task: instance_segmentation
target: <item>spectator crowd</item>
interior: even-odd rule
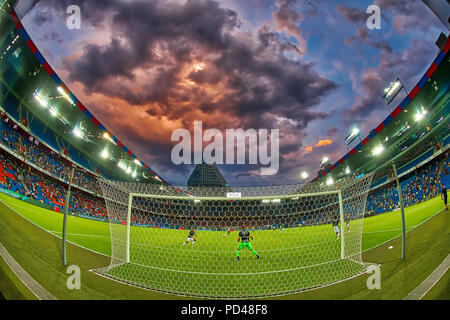
[[[33,137],[21,131],[10,121],[0,121],[1,143],[7,149],[14,152],[42,170],[36,170],[2,148],[0,150],[0,188],[7,189],[52,207],[59,210],[64,209],[67,183],[60,182],[55,176],[67,182],[70,178],[72,164],[66,159],[49,148]],[[405,206],[410,206],[439,195],[441,178],[447,174],[449,165],[447,155],[443,155],[401,178],[403,198]],[[96,178],[93,174],[77,166],[72,181],[74,186],[68,209],[79,214],[104,219],[108,218],[104,199],[99,196],[100,188]],[[367,199],[367,210],[377,214],[394,210],[398,205],[399,199],[395,182],[391,182],[370,192]],[[154,224],[158,222],[142,213],[136,212],[136,216],[131,221],[137,224]],[[182,224],[176,211],[171,211],[166,217],[173,224]],[[313,224],[314,218],[303,217],[303,224]],[[156,212],[164,211],[168,208],[162,208],[154,208]],[[260,221],[261,226],[267,221]],[[163,220],[162,224],[169,223]]]

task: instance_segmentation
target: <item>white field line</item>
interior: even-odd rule
[[[52,295],[23,269],[20,265],[10,254],[0,242],[0,256],[16,276],[24,285],[26,287],[40,300],[58,300]]]
[[[33,224],[37,226],[43,230],[61,239],[62,238],[54,233],[62,234],[60,232],[54,231],[50,231],[43,228],[30,220],[19,213],[14,209],[3,201],[1,199],[0,201],[4,204],[9,208],[22,217]],[[425,223],[440,213],[444,209],[441,209],[433,215],[419,224],[414,226],[407,227],[407,233]],[[372,249],[376,248],[385,244],[403,235],[399,235],[389,239],[382,243],[366,249],[362,251],[362,253]],[[368,232],[363,232],[363,234],[383,233],[388,232],[398,231],[403,229],[393,229],[383,230]],[[105,256],[110,257],[110,256],[88,248],[82,246],[70,241],[67,241],[70,243],[87,250]],[[95,235],[81,234],[71,234],[76,236],[97,237],[104,237],[108,238],[110,237],[104,236]],[[29,210],[30,209],[24,206],[16,205],[18,207]]]
[[[14,212],[29,222],[41,229],[51,234],[56,237],[61,239],[61,237],[54,234],[38,225],[32,221],[22,215],[6,203],[0,199],[1,204],[2,203]],[[77,244],[70,241],[66,241],[74,245],[97,254],[109,257],[108,255],[104,254]],[[409,232],[425,223],[440,213],[444,209],[441,209],[432,216],[425,220],[421,223],[415,226],[409,230],[407,231]],[[363,252],[370,250],[383,245],[401,236],[402,235],[399,235],[373,247],[367,249],[362,251]],[[283,271],[278,271],[281,272],[286,272],[290,270],[285,270]],[[367,272],[363,272],[359,275],[366,273]],[[23,208],[29,209],[30,208],[22,207]],[[344,280],[340,281],[338,282],[343,282]],[[300,268],[295,268],[298,269],[302,269]],[[268,273],[272,273],[274,272],[270,272]],[[22,206],[17,206],[20,207]],[[149,266],[144,266],[147,267]],[[344,279],[347,280],[349,279]]]
[[[62,240],[62,237],[59,236],[49,231],[35,223],[16,211],[16,210],[9,205],[7,203],[0,199],[0,202],[3,204],[18,215],[29,222],[35,226],[48,233]],[[76,246],[91,252],[108,257],[110,257],[110,256],[100,252],[87,248],[75,243],[68,240],[66,240],[67,242],[72,244]]]
[[[405,233],[407,233],[413,230],[427,222],[436,216],[444,210],[444,208],[443,208],[439,210],[433,215],[412,228]],[[384,242],[374,246],[366,249],[361,252],[362,253],[363,253],[369,250],[382,246],[387,243],[400,237],[402,237],[402,234],[385,241]],[[364,235],[364,232],[363,233]]]
[[[95,237],[110,238],[109,236],[97,235],[89,234],[85,234],[69,233],[65,233],[68,235],[78,236],[89,237]],[[58,231],[54,231],[46,230],[49,232],[55,234],[62,234],[62,232]]]
[[[203,272],[192,271],[182,270],[178,270],[166,268],[144,265],[138,263],[132,262],[129,264],[135,265],[146,268],[154,269],[162,271],[178,273],[192,274],[207,275],[232,276],[245,276],[256,275],[267,274],[282,273],[295,271],[305,269],[311,268],[324,265],[329,264],[336,262],[341,261],[340,257],[339,259],[332,260],[317,264],[287,269],[281,270],[276,270],[259,272],[249,273],[237,273]]]
[[[402,229],[403,228],[398,228],[396,229],[389,229],[376,231],[364,232],[362,233],[365,234],[382,233],[397,231],[401,231]],[[412,229],[418,226],[419,225],[416,225],[412,226],[406,227],[406,229]]]
[[[432,272],[425,280],[402,300],[421,300],[440,280],[448,270],[450,266],[450,253],[447,256],[436,269],[432,271]]]

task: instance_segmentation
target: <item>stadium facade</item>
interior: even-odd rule
[[[188,191],[190,187],[222,187],[224,188],[228,186],[228,184],[215,164],[211,164],[201,163],[202,164],[197,164],[190,176],[187,182]]]

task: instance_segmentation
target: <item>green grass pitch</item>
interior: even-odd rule
[[[187,231],[139,228],[139,231],[132,231],[132,243],[140,243],[140,232],[153,232],[152,236],[146,238],[153,242],[151,247],[160,247],[163,242],[166,250],[146,248],[147,252],[143,254],[137,244],[131,251],[131,260],[158,267],[151,270],[153,278],[146,276],[143,270],[130,270],[140,266],[127,267],[126,273],[130,282],[144,282],[151,278],[147,285],[155,289],[178,292],[184,288],[199,288],[208,286],[208,277],[203,274],[211,271],[224,273],[224,281],[229,281],[226,285],[213,288],[215,292],[223,291],[223,296],[230,296],[230,290],[236,290],[243,281],[240,276],[226,275],[230,273],[251,273],[246,276],[247,284],[252,283],[252,277],[256,277],[252,291],[264,296],[264,285],[258,290],[257,284],[262,280],[258,274],[273,270],[300,268],[304,273],[301,277],[297,274],[286,274],[286,280],[273,284],[282,287],[284,292],[295,291],[300,287],[312,287],[341,278],[346,271],[353,273],[353,267],[325,264],[322,270],[316,270],[308,276],[308,270],[301,268],[315,261],[304,260],[315,256],[306,254],[294,248],[303,247],[306,240],[312,246],[321,242],[331,241],[326,247],[330,251],[322,253],[331,259],[339,254],[339,242],[335,237],[331,226],[319,226],[309,235],[305,234],[307,228],[286,229],[282,234],[280,230],[272,231],[255,231],[253,245],[261,256],[261,260],[256,260],[254,256],[244,249],[241,253],[241,261],[237,264],[235,256],[237,233],[232,233],[230,237],[222,237],[223,232],[199,232],[200,241],[193,247],[181,247],[181,243],[186,239]],[[110,255],[110,245],[109,224],[69,216],[68,227],[68,240],[78,245],[102,254]],[[383,243],[401,234],[401,221],[398,211],[364,219],[363,249],[367,250]],[[62,228],[62,215],[36,207],[4,195],[0,195],[1,200],[24,217],[42,228],[59,236]],[[407,230],[428,219],[442,208],[442,202],[438,198],[406,209]],[[90,273],[89,278],[108,285],[104,288],[95,288],[96,298],[108,297],[111,292],[106,288],[119,286],[122,293],[133,292],[131,297],[144,291],[102,278]],[[192,271],[195,276],[191,278],[181,275],[187,282],[175,281],[171,284],[167,282],[167,269]],[[52,268],[61,269],[57,265],[60,258],[58,245],[59,239],[53,237],[51,248],[47,247],[44,251],[51,249],[55,258]],[[95,260],[101,260],[101,263],[90,263],[89,269],[107,266],[110,259],[89,252],[89,256],[95,256]],[[144,298],[175,298],[170,295],[145,291]],[[280,242],[288,244],[284,251],[267,253],[280,247]],[[82,289],[79,293],[84,299],[91,294]],[[277,236],[265,236],[264,232],[273,233]],[[204,261],[221,261],[212,265]],[[8,234],[8,230],[3,231],[0,223],[1,234]],[[314,240],[313,235],[320,235],[321,239]],[[266,281],[270,281],[271,273],[267,273]],[[295,285],[290,280],[294,277],[298,280]],[[71,251],[68,251],[69,264],[71,259]],[[340,261],[344,264],[353,264],[353,262]],[[326,228],[320,232],[317,228]],[[30,243],[28,247],[32,248],[34,244]],[[75,247],[74,251],[83,250]],[[268,264],[267,257],[272,257]],[[8,214],[2,210],[2,215]],[[139,237],[133,240],[133,235]],[[318,279],[317,274],[323,274]]]

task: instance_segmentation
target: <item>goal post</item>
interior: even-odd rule
[[[176,200],[213,201],[242,201],[259,200],[263,201],[266,200],[289,199],[307,197],[317,197],[327,195],[337,195],[339,204],[339,213],[340,227],[341,259],[345,259],[345,229],[344,208],[342,194],[342,190],[333,190],[331,191],[319,192],[302,194],[266,196],[258,197],[215,197],[204,197],[206,196],[195,197],[162,195],[144,194],[130,193],[127,210],[126,229],[126,262],[130,263],[130,246],[131,218],[132,206],[133,198],[164,199]]]
[[[344,259],[345,257],[345,228],[344,209],[342,195],[342,191],[338,189],[339,212],[340,218],[340,222],[341,228],[340,226],[341,233],[340,231],[341,236],[341,240],[340,238],[341,244],[341,259]]]
[[[99,180],[107,208],[111,237],[111,262],[109,266],[93,271],[109,278],[151,290],[191,297],[238,299],[277,296],[319,287],[344,280],[366,271],[366,265],[362,260],[362,229],[367,195],[372,177],[369,175],[359,179],[351,178],[337,182],[331,186],[317,184],[262,187],[216,188],[191,188],[187,190],[173,187],[136,183]],[[245,229],[250,232],[249,242],[238,243],[239,233]],[[346,230],[347,223],[351,229]]]
[[[127,227],[126,234],[126,262],[129,263],[130,261],[130,243],[131,223],[131,214],[132,208],[133,194],[130,193],[129,196],[128,206],[127,210],[127,214],[126,229]]]

